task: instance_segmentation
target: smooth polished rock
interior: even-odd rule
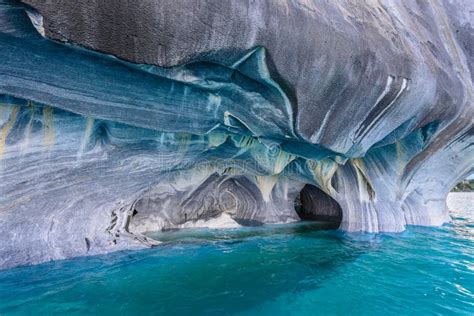
[[[469,11],[474,9],[470,1],[399,2],[375,1],[367,3],[344,1],[176,1],[69,1],[0,0],[0,230],[5,233],[0,242],[0,268],[70,257],[155,246],[157,242],[144,236],[149,231],[193,227],[253,225],[299,221],[294,204],[306,184],[317,189],[305,198],[306,207],[317,214],[312,205],[342,210],[341,230],[372,232],[401,232],[408,225],[439,225],[449,220],[445,199],[451,187],[474,170],[473,88],[473,28]]]

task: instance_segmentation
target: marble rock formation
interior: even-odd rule
[[[454,185],[473,170],[473,144],[474,2],[467,0],[400,1],[218,0],[150,0],[136,1],[114,0],[0,0],[0,261],[0,268],[70,257],[155,246],[157,242],[146,237],[146,231],[200,226],[229,227],[299,221],[294,201],[300,201],[308,219],[329,216],[341,219],[340,229],[353,232],[401,232],[408,225],[439,225],[449,220],[446,205],[447,194]]]

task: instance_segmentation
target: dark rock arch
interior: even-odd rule
[[[334,223],[334,227],[339,227],[342,220],[343,213],[341,208],[337,201],[336,201],[331,197],[320,189],[312,185],[306,184],[300,193],[299,200],[299,204],[296,208],[297,214],[302,220],[323,221]]]

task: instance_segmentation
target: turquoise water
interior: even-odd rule
[[[154,236],[167,241],[164,246],[153,249],[47,263],[41,265],[0,271],[0,314],[84,314],[88,313],[115,314],[222,315],[230,314],[253,315],[314,315],[339,314],[394,315],[402,313],[474,315],[474,214],[453,213],[454,223],[438,228],[413,227],[401,234],[365,235],[347,235],[336,231],[320,230],[318,226],[306,223],[287,226],[272,226],[220,231],[206,230],[173,232]]]

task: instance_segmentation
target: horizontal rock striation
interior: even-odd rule
[[[290,1],[203,0],[125,1],[83,0],[71,1],[0,0],[0,231],[0,268],[70,257],[155,246],[157,242],[144,236],[149,231],[201,226],[232,227],[296,221],[302,218],[328,216],[341,219],[340,229],[348,231],[401,232],[408,225],[439,225],[449,220],[445,196],[456,183],[474,170],[473,86],[474,36],[472,16],[473,4],[466,0],[421,2]],[[301,201],[303,213],[295,211],[295,201]]]

